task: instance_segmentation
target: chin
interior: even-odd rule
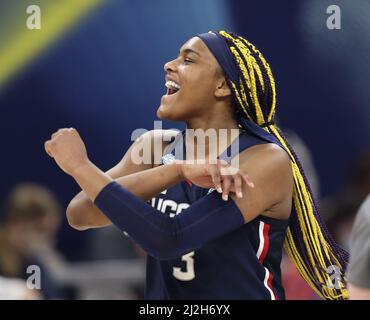
[[[161,104],[157,110],[156,114],[158,118],[162,120],[166,120],[168,115],[168,111],[167,113],[165,109]]]
[[[183,119],[178,119],[173,109],[174,109],[173,107],[169,107],[164,105],[160,105],[160,107],[158,108],[156,113],[158,118],[162,120],[180,121]]]

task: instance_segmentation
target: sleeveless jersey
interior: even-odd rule
[[[233,231],[205,244],[202,248],[170,260],[159,260],[147,255],[146,299],[285,299],[284,289],[281,284],[281,275],[280,266],[282,255],[283,242],[289,221],[270,218],[261,215]],[[212,190],[202,188],[183,180],[180,184],[171,187],[149,201],[152,206],[168,216],[173,217],[207,194]],[[239,153],[252,146],[269,142],[279,143],[251,133],[243,132],[239,137]],[[223,159],[226,154],[231,158],[236,155],[229,154],[231,146],[218,158]]]

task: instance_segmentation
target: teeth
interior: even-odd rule
[[[176,83],[172,81],[167,81],[165,84],[166,87],[170,89],[174,89],[179,90],[180,88],[180,86]]]

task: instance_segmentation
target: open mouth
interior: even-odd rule
[[[172,95],[179,91],[180,89],[180,85],[179,85],[173,81],[166,81],[165,85],[167,88],[167,95]]]

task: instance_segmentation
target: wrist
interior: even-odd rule
[[[185,177],[183,171],[183,161],[181,160],[175,159],[177,160],[175,160],[170,164],[174,166],[178,177],[181,181],[185,179]]]
[[[77,177],[88,174],[95,166],[94,165],[89,159],[86,159],[86,160],[77,165],[71,170],[70,175],[76,178]]]

